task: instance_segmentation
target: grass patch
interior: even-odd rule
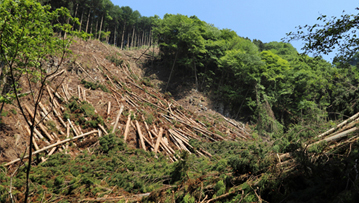
[[[106,59],[113,63],[117,66],[118,66],[122,65],[123,61],[123,60],[118,58],[118,56],[117,56],[113,54],[114,55],[106,56]]]
[[[93,90],[100,89],[105,92],[110,93],[110,92],[105,85],[100,84],[99,81],[96,81],[95,83],[87,81],[83,79],[81,80],[81,84],[83,84],[85,88]]]
[[[66,109],[63,115],[66,120],[69,119],[73,121],[78,125],[81,125],[82,128],[85,129],[89,127],[95,128],[98,127],[98,124],[104,125],[104,121],[103,118],[96,113],[94,108],[92,105],[85,101],[79,102],[78,98],[72,97],[66,106]]]

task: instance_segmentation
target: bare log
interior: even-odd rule
[[[108,103],[107,116],[109,116],[111,111],[110,112],[111,108],[111,102],[109,101]]]
[[[53,140],[52,136],[49,134],[43,125],[44,124],[39,123],[39,126],[40,128],[43,132],[48,138],[49,140]],[[24,104],[25,109],[26,109],[32,118],[34,118],[34,116],[32,112],[26,104]],[[38,119],[35,118],[35,122],[38,123]]]
[[[126,121],[126,126],[124,134],[124,141],[125,143],[128,135],[129,129],[129,128],[131,121],[131,116],[130,118],[131,111],[130,114],[128,116],[127,123]]]
[[[328,141],[326,142],[334,141],[338,140],[346,136],[348,136],[349,133],[353,132],[358,130],[359,128],[355,127],[354,127],[350,129],[340,133],[334,135],[330,137],[325,138],[325,139],[318,141],[307,146],[309,147],[317,144],[323,141]]]
[[[83,100],[86,101],[86,90],[84,88],[82,92],[83,98]]]
[[[66,129],[66,138],[68,139],[70,135],[70,126],[71,125],[67,124]],[[67,144],[66,142],[66,150],[68,150],[69,146],[68,142]],[[66,152],[67,154],[67,151]]]
[[[65,96],[64,98],[67,103],[69,99],[69,98],[66,92],[66,90],[64,84],[62,84],[62,89]]]
[[[32,153],[32,155],[35,155],[44,151],[52,148],[57,146],[68,142],[73,140],[78,139],[91,134],[97,132],[97,130],[93,130],[93,131],[88,132],[78,136],[64,140],[48,146],[41,149],[37,151]],[[4,165],[7,166],[8,166],[21,160],[19,157],[18,159],[16,159]],[[22,157],[24,158],[28,158],[28,155],[24,156],[26,157]]]
[[[124,108],[124,107],[125,106],[121,105],[120,109],[116,118],[116,120],[113,128],[112,133],[115,133],[115,131],[117,127],[120,117]]]
[[[39,105],[42,110],[45,114],[50,120],[53,120],[51,116],[47,110],[46,109],[44,105],[40,102],[39,101]]]
[[[58,76],[64,73],[65,72],[64,68],[63,70],[47,78],[49,80]]]
[[[318,138],[319,136],[319,138],[327,135],[333,132],[339,128],[345,125],[349,122],[357,118],[358,116],[359,118],[359,112],[357,113],[348,119],[337,125],[336,127],[332,128],[325,132],[317,136]]]
[[[75,135],[78,136],[79,135],[72,123],[69,119],[67,119]]]
[[[49,95],[51,99],[52,104],[55,108],[58,107],[57,102],[56,104],[56,100],[54,100],[54,96],[53,96],[51,91],[50,90],[49,86],[46,86],[46,89],[49,94]]]
[[[142,147],[145,151],[147,151],[145,145],[143,137],[139,124],[137,120],[136,121],[136,125],[140,140]]]
[[[64,121],[61,117],[59,113],[58,113],[56,109],[53,109],[53,110],[55,114],[58,118],[63,126],[66,127],[66,123]]]
[[[82,99],[81,94],[81,88],[78,84],[78,96],[79,100],[82,100],[81,97]]]
[[[92,78],[89,74],[79,63],[75,62],[77,66],[78,65],[87,75],[88,76],[95,82],[96,80]]]
[[[156,144],[154,150],[155,153],[157,153],[159,145],[162,139],[163,130],[161,126],[157,139]]]
[[[105,129],[101,124],[98,124],[98,125],[100,128],[105,134],[106,135],[108,135],[108,133]]]

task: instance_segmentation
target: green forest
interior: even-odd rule
[[[251,40],[245,37],[238,36],[235,32],[229,29],[220,29],[199,19],[195,16],[187,16],[179,14],[167,14],[161,18],[156,15],[149,17],[141,16],[140,12],[127,6],[115,6],[110,0],[56,1],[41,1],[53,9],[65,7],[73,17],[78,18],[78,24],[73,23],[66,19],[62,20],[73,25],[73,29],[86,34],[86,37],[98,39],[123,49],[128,49],[154,45],[160,48],[160,65],[172,70],[168,84],[173,76],[191,79],[197,90],[212,96],[214,100],[224,103],[225,109],[233,118],[248,122],[255,123],[260,120],[258,130],[268,133],[278,130],[288,130],[289,125],[305,122],[322,122],[322,120],[347,118],[358,111],[357,95],[358,73],[355,55],[345,61],[350,63],[343,63],[338,59],[331,63],[319,57],[310,57],[304,54],[300,54],[290,43],[282,42],[274,42],[264,43],[259,39]]]
[[[58,16],[46,19],[48,24],[63,23],[64,27],[54,26],[51,35],[61,36],[68,32],[86,40],[95,39],[123,50],[158,49],[158,54],[148,64],[165,67],[169,73],[163,93],[172,91],[166,87],[176,78],[189,81],[195,90],[203,93],[218,103],[222,103],[228,116],[251,126],[253,140],[241,143],[226,141],[210,143],[189,142],[195,148],[202,148],[214,155],[211,159],[199,158],[184,152],[178,155],[180,161],[170,164],[161,156],[156,160],[151,152],[130,149],[117,137],[110,134],[101,138],[95,153],[91,155],[85,153],[73,159],[64,154],[56,154],[43,164],[38,165],[30,176],[32,191],[45,195],[45,191],[55,195],[72,196],[77,193],[87,196],[98,193],[106,194],[108,189],[117,185],[127,192],[137,193],[156,192],[142,200],[146,202],[201,202],[205,197],[218,202],[357,202],[359,198],[357,174],[358,142],[351,142],[338,149],[333,150],[325,144],[310,148],[304,143],[317,141],[314,137],[353,115],[359,111],[359,41],[353,31],[359,24],[359,16],[345,14],[340,18],[318,17],[324,26],[315,30],[318,25],[301,27],[296,31],[289,33],[284,41],[264,43],[260,40],[239,36],[231,29],[220,29],[196,17],[177,14],[167,14],[162,17],[156,15],[147,17],[127,6],[116,6],[109,0],[40,0],[41,5],[28,0],[13,1],[9,0],[0,0],[0,59],[5,61],[6,53],[13,54],[6,47],[5,28],[8,22],[1,17],[11,15],[6,6],[16,2],[44,7],[47,13]],[[9,192],[4,185],[11,181],[5,166],[0,166],[0,202],[10,201]],[[290,152],[297,162],[296,168],[287,171],[277,166],[279,154]],[[25,181],[25,165],[16,174],[15,195],[23,192]],[[328,53],[333,45],[337,45],[347,52],[340,52],[332,62],[325,61],[320,55]],[[306,40],[305,53],[299,53],[289,42],[296,39]],[[6,91],[2,74],[0,79],[2,104],[13,102]],[[60,202],[72,202],[62,198],[53,200]],[[36,6],[31,5],[26,8],[30,10]]]

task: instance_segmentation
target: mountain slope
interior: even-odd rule
[[[239,202],[268,201],[277,202],[287,199],[303,201],[315,200],[322,194],[343,195],[355,189],[355,184],[342,185],[348,181],[340,179],[341,173],[355,177],[354,160],[357,152],[346,151],[345,146],[356,146],[357,134],[349,134],[357,130],[356,125],[359,121],[355,116],[323,134],[308,140],[314,144],[297,142],[288,144],[287,137],[300,137],[309,132],[309,136],[318,135],[321,129],[296,129],[269,141],[251,131],[248,126],[226,118],[212,110],[204,111],[199,105],[205,98],[201,98],[200,93],[192,93],[177,103],[169,94],[163,94],[148,77],[143,77],[148,61],[152,59],[152,55],[144,49],[123,51],[95,40],[83,41],[79,40],[71,46],[73,54],[66,59],[57,75],[51,78],[42,101],[41,112],[37,115],[39,123],[36,133],[34,150],[36,154],[30,176],[32,193],[30,197],[33,202],[47,201],[52,202],[95,202],[128,201],[160,202],[171,201],[199,202],[224,201]],[[25,165],[21,157],[26,154],[29,138],[29,131],[16,105],[6,105],[3,112],[0,135],[0,164],[0,200],[6,202],[23,200]],[[22,98],[30,115],[33,109],[33,97],[29,95]],[[347,158],[339,160],[335,158],[337,154],[345,154]],[[284,145],[288,153],[277,153]],[[26,92],[30,87],[23,86],[21,91]],[[190,108],[184,107],[191,103]]]

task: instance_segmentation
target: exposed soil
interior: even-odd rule
[[[61,74],[51,79],[49,84],[51,95],[46,90],[41,101],[50,115],[41,123],[53,139],[44,138],[40,139],[35,139],[39,149],[67,138],[67,129],[52,110],[54,99],[58,105],[54,108],[62,117],[68,100],[73,96],[89,103],[96,109],[96,113],[104,119],[104,128],[108,131],[112,131],[120,107],[124,105],[124,110],[115,133],[123,138],[127,121],[127,115],[132,113],[132,120],[126,142],[130,147],[141,148],[142,146],[138,130],[136,126],[138,122],[146,143],[144,147],[148,150],[152,150],[156,139],[148,132],[152,130],[157,133],[160,128],[164,128],[164,141],[173,149],[180,148],[179,143],[174,142],[168,130],[174,126],[174,128],[204,141],[209,141],[219,139],[239,139],[238,135],[248,136],[249,128],[240,123],[237,123],[245,133],[227,122],[218,122],[223,120],[223,116],[210,109],[214,106],[210,99],[198,92],[193,90],[193,86],[190,81],[172,80],[169,89],[176,93],[173,97],[165,93],[163,89],[168,71],[161,70],[160,66],[152,66],[153,52],[158,55],[158,50],[148,50],[142,49],[125,51],[95,40],[84,41],[79,40],[71,46],[73,54],[64,60],[60,68]],[[29,133],[27,125],[19,108],[14,104],[4,106],[0,131],[0,164],[5,163],[20,157],[24,153],[29,141]],[[76,146],[70,145],[69,153],[74,156],[80,151],[93,146],[97,143],[100,134],[96,134],[75,141]],[[83,87],[82,79],[93,83],[96,81],[106,87],[111,92],[105,92],[99,88],[95,90]],[[31,96],[27,96],[22,99],[22,105],[26,104],[30,110],[34,111],[34,103]],[[98,128],[83,129],[75,126],[79,134],[85,133]],[[121,65],[117,66],[107,58],[111,57],[118,59]],[[198,138],[195,129],[202,133],[208,133],[207,137]],[[30,87],[26,85],[26,81],[22,81],[23,92],[29,91]],[[38,125],[37,130],[44,135],[43,130]],[[58,147],[56,151],[62,151],[65,147]],[[109,103],[111,103],[110,113],[107,114]],[[72,129],[69,136],[75,136]],[[28,116],[28,112],[24,109],[24,114]],[[50,124],[55,125],[57,129],[52,128]],[[57,98],[57,94],[62,99]],[[145,124],[144,121],[151,122]]]

